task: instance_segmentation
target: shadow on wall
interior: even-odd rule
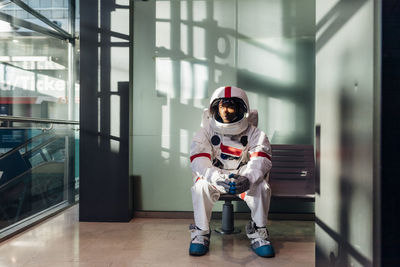
[[[337,120],[337,130],[325,125],[332,134],[338,134],[337,155],[330,155],[332,158],[324,158],[320,160],[331,161],[338,161],[332,163],[332,169],[336,164],[338,168],[338,174],[335,178],[338,184],[338,195],[329,201],[338,201],[338,211],[335,217],[337,221],[324,221],[317,216],[316,223],[320,230],[317,231],[316,262],[317,266],[347,266],[357,264],[361,266],[372,266],[371,255],[364,256],[370,251],[373,242],[372,231],[372,220],[369,216],[372,212],[372,189],[369,184],[373,181],[372,156],[372,122],[373,116],[371,102],[373,95],[373,88],[368,79],[360,81],[353,81],[369,70],[368,67],[363,67],[358,70],[351,69],[352,65],[360,55],[351,51],[349,47],[343,54],[336,67],[341,69],[336,74],[340,82],[337,94],[338,102],[335,106],[338,111]],[[316,51],[319,52],[363,6],[367,1],[363,0],[351,1],[342,0],[329,10],[326,14],[317,24],[317,30]],[[320,191],[322,199],[320,203],[321,207],[328,204],[323,199],[324,192]],[[328,133],[324,133],[324,125],[321,125],[321,136],[327,138]],[[319,90],[335,89],[335,84],[330,88],[319,88]],[[337,225],[337,229],[332,229],[328,224]]]
[[[173,125],[174,117],[179,117],[180,110],[186,105],[201,109],[208,106],[208,98],[215,88],[225,85],[236,85],[243,88],[249,93],[252,106],[258,109],[261,117],[260,127],[270,135],[273,143],[313,143],[314,91],[314,29],[313,20],[298,1],[276,1],[273,11],[279,13],[272,18],[280,21],[274,22],[264,19],[264,11],[269,12],[268,5],[260,1],[237,1],[217,3],[210,1],[155,1],[156,22],[155,39],[155,70],[153,79],[155,80],[157,95],[180,103],[169,103],[171,122],[170,129],[191,129],[192,125],[183,125],[180,119],[178,125]],[[231,15],[231,19],[221,18],[222,7],[226,13]],[[254,25],[264,23],[266,28],[255,29]],[[201,104],[196,106],[195,100],[200,100]],[[311,0],[306,7],[313,6]]]
[[[320,237],[316,245],[316,254],[317,264],[323,266],[348,266],[354,260],[363,266],[372,266],[372,262],[359,251],[367,246],[366,244],[361,248],[354,244],[359,243],[360,235],[354,242],[354,231],[361,227],[366,232],[372,224],[372,219],[368,221],[368,209],[372,210],[372,203],[361,202],[366,205],[356,207],[354,204],[360,201],[360,191],[368,201],[372,199],[371,189],[359,180],[365,180],[365,184],[372,180],[372,174],[363,176],[364,171],[360,171],[360,167],[369,168],[373,165],[368,166],[368,156],[363,159],[363,155],[370,155],[368,148],[367,143],[364,147],[358,139],[363,139],[358,129],[360,122],[360,118],[357,110],[358,108],[356,96],[346,88],[343,87],[340,93],[340,120],[342,128],[337,130],[340,134],[339,152],[340,170],[338,178],[340,198],[338,196],[339,206],[338,204],[339,212],[336,217],[338,221],[338,228],[337,232],[316,216],[316,223],[335,245],[335,248],[329,252],[329,258],[324,253],[320,242],[327,242],[328,239],[323,239]],[[358,222],[354,222],[355,217],[367,219]],[[367,245],[372,240],[372,236],[370,236],[371,240],[364,240]],[[367,235],[360,239],[368,239]],[[371,221],[371,225],[365,222]],[[366,213],[360,217],[362,212]]]
[[[316,27],[316,32],[317,36],[316,43],[316,52],[318,53],[329,41],[353,16],[357,11],[361,9],[364,4],[367,3],[367,0],[355,0],[349,1],[345,0],[341,0],[335,4],[335,6],[331,8],[317,24]]]
[[[368,231],[368,225],[365,225],[365,221],[358,222],[356,227],[352,221],[357,214],[368,208],[372,209],[372,205],[364,202],[365,206],[359,207],[359,210],[354,209],[354,205],[358,200],[356,196],[357,191],[363,191],[363,194],[370,196],[366,199],[372,199],[372,195],[368,192],[368,188],[358,181],[360,174],[359,166],[366,165],[360,162],[363,158],[356,151],[363,148],[357,145],[357,138],[360,138],[357,128],[359,123],[360,118],[357,118],[357,103],[356,95],[347,88],[343,87],[340,93],[340,119],[342,127],[339,131],[340,135],[340,148],[339,152],[340,158],[339,190],[340,194],[339,201],[339,213],[337,217],[339,224],[337,232],[332,229],[318,218],[316,221],[317,225],[331,237],[337,245],[337,249],[330,251],[328,260],[320,253],[317,245],[318,262],[321,263],[323,258],[325,262],[325,266],[347,266],[356,260],[362,266],[372,266],[372,262],[360,252],[360,249],[354,244],[358,242],[351,239],[356,228],[361,227],[364,231]],[[371,154],[367,151],[365,151],[364,155]],[[369,177],[361,177],[367,181]]]
[[[315,32],[314,17],[315,1],[302,2],[289,0],[280,2],[281,6],[281,40],[279,45],[271,43],[272,47],[265,46],[257,48],[262,50],[259,58],[256,54],[253,59],[255,68],[250,69],[240,65],[240,60],[237,69],[237,80],[239,85],[264,100],[259,103],[259,113],[268,115],[265,131],[273,133],[271,143],[304,144],[313,144],[315,84]],[[260,37],[245,36],[246,32],[239,38],[251,43],[257,43]],[[257,65],[270,65],[271,67],[263,72],[257,70]],[[243,58],[247,54],[254,55],[251,50],[256,48],[243,49]],[[265,27],[278,27],[269,20],[270,24]],[[262,57],[262,53],[271,53],[270,57]],[[271,36],[272,40],[278,36]],[[282,73],[276,77],[277,72]],[[279,57],[279,61],[274,60]]]
[[[251,108],[258,109],[260,117],[259,127],[268,134],[272,143],[305,144],[313,144],[314,114],[314,48],[315,44],[314,1],[309,0],[301,2],[293,0],[286,1],[239,0],[235,1],[156,1],[134,2],[134,87],[133,154],[141,156],[134,158],[133,173],[142,176],[142,192],[154,192],[159,197],[158,202],[144,194],[143,209],[168,210],[191,210],[190,193],[188,187],[191,183],[189,153],[192,136],[199,128],[203,109],[207,108],[210,95],[217,87],[227,85],[236,85],[246,90],[250,98]],[[180,192],[177,197],[171,198],[168,192]],[[154,189],[155,184],[164,185]],[[253,25],[264,25],[257,28]]]

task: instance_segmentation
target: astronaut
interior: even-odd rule
[[[217,88],[211,98],[209,108],[204,111],[201,129],[196,133],[191,144],[190,157],[193,179],[194,184],[191,189],[195,224],[190,225],[191,239],[189,254],[195,256],[201,256],[208,252],[210,241],[210,229],[209,224],[214,203],[218,200],[221,193],[235,194],[245,201],[251,211],[251,220],[246,226],[246,233],[249,239],[252,250],[258,255],[264,257],[273,257],[275,253],[269,238],[268,232],[266,227],[271,195],[271,191],[267,180],[268,174],[272,166],[271,159],[271,148],[267,135],[256,127],[258,118],[256,111],[251,111],[246,93],[240,88],[230,86]]]

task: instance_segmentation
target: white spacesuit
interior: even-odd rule
[[[259,255],[265,257],[271,257],[275,254],[268,238],[268,233],[266,229],[267,219],[270,201],[271,191],[266,178],[272,166],[271,159],[271,147],[266,134],[257,128],[257,111],[250,111],[247,95],[242,89],[235,87],[220,87],[212,95],[209,109],[204,111],[201,129],[196,134],[191,145],[190,158],[194,184],[191,189],[194,213],[195,226],[191,226],[192,241],[189,251],[191,255],[204,255],[208,250],[210,234],[209,223],[213,206],[218,199],[221,193],[228,193],[235,194],[245,201],[250,209],[252,220],[245,229],[250,240],[253,250]],[[219,111],[225,103],[232,105],[235,112],[230,118],[224,117]],[[236,182],[233,188],[231,182]]]

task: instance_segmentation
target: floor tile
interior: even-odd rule
[[[290,266],[306,267],[314,266],[315,251],[314,222],[306,221],[270,221],[268,227],[276,253],[276,257],[269,259],[259,257],[253,253],[249,246],[249,241],[244,231],[247,220],[236,220],[234,225],[243,231],[234,235],[221,235],[213,231],[211,237],[210,251],[205,256],[199,257],[189,256],[188,251],[190,240],[189,225],[194,220],[186,219],[166,219],[134,218],[130,223],[100,223],[78,222],[78,206],[74,206],[60,214],[0,244],[0,267],[18,266],[35,267],[55,266],[60,267],[122,267],[191,266],[195,267],[210,266],[277,266],[281,267]],[[212,230],[220,226],[220,220],[214,220],[210,224]]]

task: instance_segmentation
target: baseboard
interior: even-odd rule
[[[191,211],[135,211],[134,214],[134,218],[151,218],[170,219],[193,219],[193,212]]]
[[[315,214],[313,213],[269,213],[268,218],[271,220],[290,220],[309,221],[315,221]]]
[[[179,219],[193,219],[193,211],[134,211],[134,218],[146,218]],[[314,221],[315,219],[315,213],[270,213],[268,217],[271,220],[293,220]],[[249,212],[234,212],[234,219],[250,219],[251,217]],[[212,219],[222,219],[222,212],[212,212]]]

